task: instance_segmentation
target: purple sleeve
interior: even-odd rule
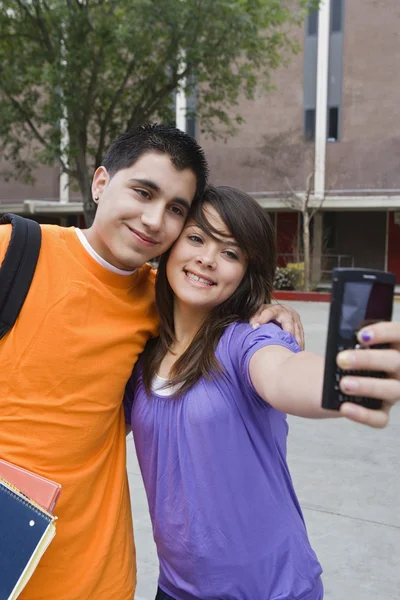
[[[302,351],[294,337],[289,333],[284,331],[277,325],[273,323],[269,323],[256,329],[247,324],[238,324],[232,333],[229,346],[229,351],[233,362],[237,371],[244,382],[255,393],[257,393],[251,381],[249,371],[249,364],[251,359],[255,352],[264,347],[273,345],[284,347],[295,353]]]

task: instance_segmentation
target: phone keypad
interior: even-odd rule
[[[351,396],[342,392],[339,387],[339,383],[342,377],[349,376],[381,378],[383,379],[388,378],[386,372],[380,371],[352,370],[344,370],[337,367],[335,375],[335,383],[334,388],[338,393],[338,401],[341,403],[348,401],[365,406],[366,408],[379,409],[382,405],[382,401],[378,399],[368,397],[356,396]],[[363,349],[363,347],[358,345],[348,347],[338,346],[338,352],[349,349]],[[382,348],[386,348],[389,346],[385,344],[378,345],[373,346],[374,349]]]

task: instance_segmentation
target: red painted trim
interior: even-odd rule
[[[273,300],[292,301],[319,302],[330,302],[331,298],[331,294],[327,292],[312,292],[298,291],[278,290],[273,293]],[[395,301],[400,301],[400,293],[395,292],[394,297]]]
[[[326,292],[313,292],[295,291],[282,290],[278,291],[274,291],[273,295],[273,299],[279,300],[296,301],[323,302],[330,302],[331,294]]]

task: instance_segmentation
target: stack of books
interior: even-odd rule
[[[61,489],[59,484],[29,471],[0,459],[0,600],[16,600],[31,577],[45,551],[56,534],[55,522],[57,518],[52,514]]]

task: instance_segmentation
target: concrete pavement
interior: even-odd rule
[[[312,545],[324,569],[325,600],[400,600],[400,407],[395,407],[391,414],[391,423],[386,430],[376,431],[342,420],[314,421],[289,417],[290,430],[288,446],[289,464],[297,493],[302,507]],[[158,570],[146,500],[135,455],[133,441],[129,435],[128,444],[128,469],[134,519],[138,566],[138,584],[135,600],[154,600]],[[293,302],[293,306],[301,315],[305,329],[307,349],[324,355],[329,304]],[[396,303],[394,318],[400,321],[400,303]]]

